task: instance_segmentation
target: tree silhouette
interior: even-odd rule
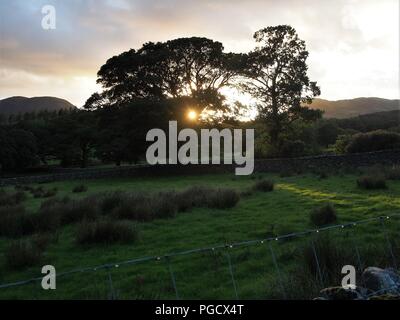
[[[224,97],[219,91],[222,87],[230,85],[231,81],[240,71],[240,55],[223,52],[223,44],[206,38],[192,37],[190,38],[181,38],[161,43],[150,42],[145,44],[137,51],[133,49],[111,58],[99,69],[97,82],[103,86],[104,90],[101,94],[95,93],[85,104],[85,108],[97,108],[107,104],[123,104],[131,102],[135,99],[142,98],[153,100],[160,100],[168,98],[190,97],[196,99],[201,109],[222,109]]]
[[[286,24],[262,29],[253,34],[258,46],[245,57],[245,66],[243,72],[245,79],[241,87],[258,101],[259,118],[267,123],[271,142],[277,151],[280,149],[282,141],[281,135],[295,120],[300,119],[312,120],[321,116],[321,112],[304,107],[303,103],[311,103],[313,97],[320,95],[320,91],[315,82],[311,82],[307,74],[308,68],[306,62],[308,55],[304,41],[299,38],[294,28]]]

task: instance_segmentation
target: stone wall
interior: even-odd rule
[[[339,155],[323,155],[310,157],[294,158],[274,159],[256,160],[255,167],[255,172],[277,172],[302,170],[307,171],[322,169],[338,170],[344,168],[349,169],[353,168],[366,167],[377,165],[400,165],[400,150],[391,150],[385,151]]]
[[[20,184],[43,183],[48,182],[68,180],[80,180],[104,178],[130,177],[153,176],[180,175],[196,175],[227,172],[234,172],[235,165],[189,165],[187,166],[175,165],[153,166],[145,165],[138,166],[128,166],[109,168],[66,169],[61,169],[49,174],[24,176],[5,178],[0,178],[0,186]],[[256,160],[255,165],[255,172],[283,172],[310,171],[322,169],[337,170],[344,168],[348,169],[378,165],[400,165],[400,150],[393,150],[389,151],[385,151],[366,153],[342,155],[325,155],[309,157],[276,159],[264,159]]]

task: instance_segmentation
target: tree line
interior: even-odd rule
[[[0,126],[0,164],[3,171],[19,170],[55,160],[63,166],[78,165],[84,167],[88,165],[90,158],[119,165],[123,162],[135,163],[141,160],[146,149],[145,135],[151,128],[166,128],[169,120],[177,120],[181,127],[203,128],[207,127],[228,128],[251,127],[256,129],[256,156],[263,157],[294,156],[318,153],[335,143],[338,137],[355,133],[349,124],[322,120],[322,111],[307,107],[320,92],[317,83],[309,79],[307,62],[308,54],[304,41],[300,39],[295,29],[287,25],[280,25],[259,30],[254,35],[255,49],[247,53],[225,53],[221,42],[199,37],[181,38],[158,43],[148,42],[137,50],[132,49],[109,59],[98,71],[97,81],[102,87],[102,91],[93,93],[82,109],[69,111],[31,113],[9,119]],[[238,103],[231,105],[222,92],[222,88],[233,88],[251,97],[257,110],[257,119],[245,122],[238,120],[248,106]],[[197,121],[191,121],[186,117],[189,109],[199,115]]]

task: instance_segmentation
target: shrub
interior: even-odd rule
[[[88,189],[89,188],[85,185],[81,184],[82,185],[78,185],[73,188],[72,192],[75,193],[82,193],[87,191]]]
[[[332,204],[328,203],[318,208],[315,208],[310,214],[310,220],[313,225],[318,226],[323,226],[332,223],[336,222],[337,218],[336,211]]]
[[[238,192],[232,189],[217,189],[212,196],[209,201],[208,207],[212,208],[223,209],[228,209],[234,207],[239,201],[240,200],[240,196]]]
[[[38,213],[32,216],[33,225],[36,232],[52,232],[58,229],[61,224],[62,215],[61,217],[62,210],[58,210],[58,206],[46,206],[41,208]]]
[[[175,201],[176,197],[176,193],[172,191],[173,192],[168,192],[160,193],[153,195],[154,207],[153,216],[156,218],[170,218],[175,217],[176,214],[178,210],[178,206]]]
[[[80,200],[71,201],[67,196],[61,199],[53,199],[42,202],[41,207],[38,213],[34,218],[35,228],[38,231],[54,231],[61,225],[65,225],[87,220],[93,220],[99,216],[99,208],[98,203],[94,197],[87,198]]]
[[[357,184],[359,188],[370,190],[379,189],[386,189],[387,187],[385,178],[382,176],[363,176],[357,179]]]
[[[199,186],[194,186],[196,187],[191,187],[184,190],[176,194],[174,199],[177,204],[179,212],[185,212],[190,210],[194,207],[207,207],[207,194],[209,195],[213,191],[208,188]]]
[[[274,182],[271,181],[266,179],[264,179],[259,181],[254,184],[253,189],[257,191],[268,192],[270,192],[274,190]]]
[[[190,210],[194,207],[201,207],[203,203],[204,208],[206,205],[206,195],[207,191],[206,188],[202,187],[192,187],[187,189],[180,192],[176,193],[174,200],[176,203],[178,207],[178,211],[181,212],[185,212]]]
[[[11,237],[19,237],[33,233],[34,229],[31,218],[25,211],[25,207],[18,205],[16,206],[10,206],[0,207],[0,236]]]
[[[352,136],[348,134],[343,134],[345,135],[339,135],[333,147],[336,154],[343,154],[347,153],[347,148],[350,143],[352,140]]]
[[[226,208],[230,208],[236,205],[240,199],[240,196],[238,192],[232,189],[218,189],[206,187],[196,186],[198,187],[192,187],[177,193],[175,197],[175,201],[178,207],[178,212],[184,212],[189,210],[195,207],[204,207],[222,209]]]
[[[94,222],[90,222],[86,221],[79,225],[76,234],[76,240],[78,244],[101,244],[124,243],[133,242],[138,239],[138,230],[136,226],[133,226],[127,222],[106,220],[101,220]]]
[[[120,197],[115,196],[107,201],[107,206],[112,207],[114,203],[118,205],[112,210],[112,215],[120,219],[125,219],[139,221],[149,221],[158,218],[167,218],[174,217],[178,210],[176,199],[176,194],[172,191],[167,193],[163,193],[149,194],[139,193],[120,195]]]
[[[120,191],[116,192],[105,194],[99,197],[100,204],[100,209],[103,214],[107,214],[110,213],[117,207],[122,203],[124,197],[126,197],[126,194]]]
[[[154,217],[154,208],[155,204],[149,196],[141,193],[132,194],[126,195],[122,198],[120,203],[112,212],[113,216],[119,219],[125,219],[139,221],[141,222],[146,221],[151,221]]]
[[[92,220],[96,219],[99,215],[99,211],[98,201],[93,197],[89,197],[84,199],[80,200],[71,201],[65,204],[60,205],[55,207],[56,211],[58,207],[61,213],[61,222],[63,225],[68,224],[79,222],[85,220]]]
[[[382,130],[378,130],[365,133],[359,133],[354,135],[347,146],[346,150],[348,153],[367,152],[392,149],[396,149],[400,147],[400,134],[393,132],[386,131]]]
[[[175,216],[177,212],[187,211],[194,207],[205,207],[222,209],[234,207],[240,199],[240,195],[234,189],[218,189],[202,187],[193,187],[180,192],[175,191],[154,193],[138,193],[116,192],[107,194],[93,195],[80,200],[71,201],[69,198],[57,199],[55,198],[42,202],[39,212],[33,219],[36,230],[41,232],[46,231],[55,231],[59,226],[87,220],[95,220],[101,215],[110,215],[115,218],[125,220],[131,220],[140,222],[153,220],[159,218],[170,218]]]
[[[14,242],[6,249],[5,254],[5,259],[7,267],[11,269],[20,269],[33,266],[39,263],[41,259],[42,255],[42,251],[30,240],[20,240]]]

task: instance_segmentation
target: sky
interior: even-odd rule
[[[252,37],[255,31],[268,26],[288,24],[294,27],[306,44],[310,55],[308,61],[310,79],[319,83],[322,92],[321,98],[333,100],[370,96],[394,99],[399,99],[399,0],[229,0],[58,0],[0,0],[0,98],[12,96],[54,96],[66,99],[77,106],[81,106],[92,93],[100,89],[96,83],[96,73],[108,58],[132,48],[137,49],[147,41],[160,41],[189,36],[204,36],[223,43],[226,52],[248,52],[256,46]],[[56,9],[56,28],[49,30],[42,29],[42,7],[50,4]]]

